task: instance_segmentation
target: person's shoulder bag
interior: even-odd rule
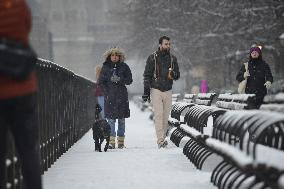
[[[239,83],[238,88],[238,93],[242,94],[246,92],[245,91],[247,83],[247,78],[244,79],[244,80]],[[245,72],[248,72],[248,62],[244,63],[245,68]]]
[[[156,50],[153,54],[155,67],[154,68],[154,72],[153,76],[154,74],[154,79],[157,80],[159,76],[159,69],[157,67],[157,55],[158,57]],[[167,76],[169,80],[173,80],[172,75],[171,77],[171,72],[174,70],[173,59],[172,55],[170,54],[171,63],[171,67],[169,69],[168,76]]]
[[[37,55],[33,49],[28,45],[24,45],[24,44],[7,39],[3,38],[5,39],[0,39],[0,74],[6,76],[10,77],[17,80],[21,80],[26,79],[29,75],[35,68],[35,67],[37,60]]]

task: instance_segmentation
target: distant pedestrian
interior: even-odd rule
[[[247,82],[245,90],[246,95],[247,94],[254,94],[256,95],[255,102],[255,108],[258,109],[263,102],[264,97],[267,93],[267,90],[271,85],[273,81],[273,77],[271,73],[271,70],[269,66],[262,58],[262,52],[260,48],[258,47],[252,47],[249,53],[248,70],[246,71],[245,65],[242,65],[242,66],[239,72],[236,77],[237,81],[240,82],[247,78]]]
[[[193,85],[190,91],[192,94],[196,94],[200,93],[200,87],[197,85]]]
[[[102,109],[100,113],[101,114],[101,118],[105,119],[103,118],[105,117],[104,112],[104,95],[102,87],[100,83],[99,82],[99,78],[101,71],[101,66],[96,66],[95,70],[96,74],[96,78],[95,91],[95,95],[97,99],[97,101],[101,108]]]
[[[42,189],[41,176],[40,157],[39,134],[39,130],[37,122],[36,103],[37,81],[36,74],[34,70],[34,66],[36,61],[36,55],[34,55],[29,47],[29,36],[31,29],[31,14],[29,9],[25,0],[0,0],[0,72],[0,158],[0,189],[6,189],[7,187],[5,182],[6,178],[6,171],[7,140],[8,130],[13,136],[19,159],[24,180],[25,189]]]
[[[105,108],[105,116],[111,128],[110,144],[109,148],[115,148],[115,141],[117,135],[117,140],[118,148],[124,148],[125,144],[124,145],[125,135],[125,118],[130,117],[130,113],[128,95],[126,85],[130,85],[132,82],[132,75],[131,71],[129,67],[125,62],[125,56],[121,49],[117,48],[110,48],[105,54],[105,61],[103,65],[99,79],[99,82],[103,88],[104,92],[105,102],[104,106]],[[118,121],[118,129],[116,134],[115,125],[117,119]]]
[[[172,86],[174,80],[178,80],[180,76],[179,67],[177,62],[177,58],[170,52],[170,37],[164,36],[159,39],[159,49],[149,56],[147,60],[144,72],[144,94],[142,97],[145,102],[152,100],[154,114],[154,118],[157,140],[158,148],[166,147],[168,143],[165,139],[168,126],[168,118],[170,113],[172,102]],[[151,98],[149,97],[151,92]]]
[[[208,91],[208,85],[207,80],[201,80],[200,88],[200,92],[203,93],[207,93]]]

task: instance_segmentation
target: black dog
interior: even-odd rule
[[[104,148],[105,153],[106,152],[109,146],[110,135],[111,129],[108,123],[105,119],[101,119],[100,116],[101,108],[97,103],[96,110],[96,119],[95,123],[94,123],[92,128],[93,132],[93,137],[95,144],[95,151],[97,151],[101,152],[101,145],[103,142],[105,138],[106,140],[106,144]]]

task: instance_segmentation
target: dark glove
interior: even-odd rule
[[[120,77],[116,76],[118,75],[114,75],[111,77],[111,81],[115,83],[116,83],[120,81]]]
[[[144,85],[144,95],[143,93],[142,98],[144,102],[149,101],[150,103],[150,88],[149,87],[145,87]]]
[[[173,71],[171,71],[170,74],[173,79],[176,79],[177,77],[177,73]]]
[[[144,94],[143,96],[142,94],[142,98],[144,102],[150,101],[150,96]]]
[[[96,104],[96,113],[99,114],[102,110],[101,106],[98,104]]]

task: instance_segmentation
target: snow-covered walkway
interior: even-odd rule
[[[130,103],[131,113],[131,118],[126,120],[126,148],[122,149],[108,150],[108,152],[95,152],[91,130],[53,165],[43,176],[44,185],[44,189],[93,189],[97,188],[104,189],[123,189],[127,188],[136,189],[156,189],[160,188],[165,189],[186,189],[190,188],[201,189],[207,189],[214,188],[210,181],[210,172],[196,170],[187,158],[182,153],[182,149],[176,147],[171,143],[167,149],[158,149],[155,140],[155,134],[153,122],[148,119],[150,112],[142,112],[132,103]]]

